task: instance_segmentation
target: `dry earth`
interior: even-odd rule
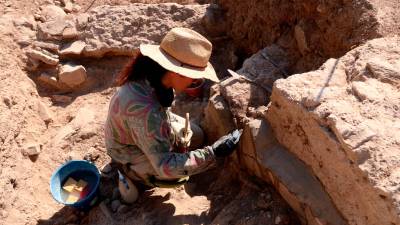
[[[103,144],[103,123],[106,116],[108,103],[115,90],[111,85],[112,79],[128,59],[124,57],[107,57],[97,60],[83,59],[88,75],[87,85],[78,90],[70,91],[55,91],[43,86],[34,79],[35,74],[25,70],[26,56],[21,48],[26,46],[26,38],[36,39],[36,24],[34,16],[40,7],[52,1],[0,1],[0,97],[0,224],[144,224],[298,224],[294,214],[280,196],[264,183],[255,183],[245,176],[233,172],[224,167],[222,162],[220,167],[204,175],[195,176],[185,188],[169,189],[154,189],[145,192],[134,205],[125,205],[120,202],[118,194],[115,190],[115,178],[102,178],[101,196],[111,214],[107,214],[97,206],[89,212],[80,212],[68,207],[64,207],[53,200],[49,188],[49,180],[53,171],[66,160],[83,158],[93,160],[99,169],[110,161]],[[81,6],[76,13],[105,4],[122,5],[138,1],[116,1],[108,0],[90,1],[76,0],[76,4]],[[192,1],[181,1],[186,4]]]
[[[324,1],[304,0],[295,2],[254,0],[244,1],[218,0],[216,4],[202,4],[210,1],[175,1],[184,5],[160,1],[96,0],[90,1],[76,0],[72,3],[64,0],[0,1],[0,98],[0,224],[259,224],[390,225],[399,224],[400,203],[399,184],[399,80],[400,76],[399,49],[400,20],[396,13],[400,8],[400,2],[393,0]],[[90,212],[82,212],[57,204],[49,193],[49,176],[60,164],[70,159],[88,159],[100,168],[109,163],[103,140],[103,126],[109,101],[115,90],[113,79],[136,51],[140,43],[157,43],[169,29],[176,26],[190,27],[207,36],[214,44],[212,62],[223,82],[212,86],[208,82],[204,95],[199,98],[178,95],[171,109],[178,114],[191,113],[191,118],[202,124],[210,143],[237,126],[244,129],[239,149],[230,162],[221,162],[219,167],[204,174],[193,177],[184,188],[147,190],[134,205],[122,204],[116,186],[115,168],[102,177],[100,196],[105,207],[94,207]],[[226,68],[239,69],[228,78]]]

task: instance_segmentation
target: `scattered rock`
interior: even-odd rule
[[[59,55],[58,54],[54,54],[49,51],[48,51],[45,49],[40,49],[39,51],[48,56],[56,59],[59,59]]]
[[[25,47],[31,45],[32,41],[32,39],[30,37],[24,36],[22,37],[16,41],[21,47]]]
[[[41,7],[41,18],[42,16],[45,22],[51,21],[60,20],[61,20],[65,19],[66,15],[67,15],[62,8],[59,7],[54,5],[46,5],[48,6]]]
[[[295,28],[295,40],[296,38],[298,48],[302,55],[305,55],[309,50],[307,43],[307,41],[306,36],[304,31],[300,25],[296,25]]]
[[[28,156],[31,157],[39,155],[41,151],[41,144],[37,143],[29,143],[27,144],[26,144],[22,151],[22,153],[24,156]]]
[[[59,61],[57,58],[54,58],[50,56],[43,53],[43,52],[31,49],[26,52],[27,56],[35,60],[38,60],[46,64],[55,66],[58,65]]]
[[[104,201],[100,203],[99,206],[101,210],[105,217],[114,223],[115,221],[115,220],[112,215],[109,209],[105,203]]]
[[[79,34],[76,28],[74,27],[66,27],[63,31],[62,35],[63,39],[74,39],[78,37],[79,35]]]
[[[72,11],[74,7],[73,3],[69,1],[67,1],[65,2],[64,11],[68,13],[72,12]]]
[[[13,21],[14,25],[17,27],[26,27],[31,29],[34,30],[36,29],[36,23],[33,19],[24,17],[19,17],[21,18],[15,18]]]
[[[51,51],[55,53],[58,53],[59,49],[59,45],[52,43],[38,41],[34,41],[32,44],[34,47],[44,49]]]
[[[104,165],[101,170],[102,173],[107,174],[111,173],[112,169],[113,169],[111,165],[109,163],[105,165]]]
[[[95,148],[91,147],[86,154],[85,153],[84,160],[85,160],[93,162],[97,161],[97,160],[100,156],[100,155],[96,150]]]
[[[35,20],[40,21],[44,22],[42,21],[44,21],[44,17],[43,19],[39,13],[35,13],[34,16]]]
[[[39,39],[46,40],[61,40],[63,32],[66,27],[71,27],[71,22],[64,19],[58,19],[56,20],[55,20],[39,24],[38,27],[38,35]]]
[[[38,102],[38,113],[41,119],[47,124],[51,123],[53,121],[52,116],[49,109],[43,102],[39,101]]]
[[[76,24],[78,29],[84,29],[86,26],[88,22],[89,16],[89,14],[85,13],[80,13],[82,14],[78,14],[76,18]]]
[[[46,73],[42,73],[38,78],[38,80],[51,87],[51,88],[60,89],[60,84],[58,82],[56,77],[49,75]]]
[[[3,103],[9,108],[13,107],[12,106],[11,99],[9,97],[5,96],[3,98]]]
[[[60,52],[61,55],[80,55],[85,47],[86,45],[86,43],[82,41],[79,40],[71,43],[70,43],[63,47],[63,48]]]
[[[75,65],[71,63],[68,63],[61,66],[58,78],[59,78],[59,81],[71,88],[73,88],[80,85],[81,84],[86,81],[87,77],[86,70],[82,65]]]
[[[52,95],[51,98],[53,102],[58,103],[68,103],[72,102],[73,98],[69,96],[61,95]]]
[[[113,212],[116,212],[121,205],[121,204],[120,200],[113,200],[111,203],[111,208]]]
[[[78,12],[83,8],[77,4],[74,4],[73,9],[72,7],[72,12],[75,12],[76,13]]]
[[[1,209],[0,212],[0,216],[3,218],[9,217],[7,216],[9,215],[7,211],[3,209]]]
[[[121,204],[117,211],[119,213],[124,213],[128,212],[130,208],[129,207],[129,206],[122,204]]]
[[[280,224],[281,222],[282,221],[280,216],[279,215],[275,218],[274,223],[276,224]]]
[[[36,71],[40,65],[40,64],[39,60],[31,58],[28,58],[27,64],[26,65],[26,69],[29,71]]]

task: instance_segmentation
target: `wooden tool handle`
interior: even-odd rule
[[[189,124],[190,122],[189,117],[189,113],[186,113],[185,128],[184,133],[184,137],[185,143],[183,143],[186,148],[190,140],[188,140],[189,132]]]

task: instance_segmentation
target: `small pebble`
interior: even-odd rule
[[[278,215],[275,219],[275,224],[280,224],[281,220],[281,217],[279,216]]]
[[[111,200],[108,198],[107,197],[104,201],[104,203],[108,205],[109,203],[110,205]]]
[[[37,143],[29,143],[31,144],[27,144],[25,148],[23,149],[22,154],[25,156],[36,156],[40,154],[41,149],[41,145]]]
[[[88,152],[85,154],[84,159],[85,160],[89,161],[94,162],[100,157],[100,155],[96,149],[92,147],[90,148],[89,148]]]
[[[111,203],[111,208],[113,212],[116,212],[120,206],[121,204],[122,203],[118,200],[113,200]]]
[[[78,219],[77,215],[73,214],[71,214],[64,220],[68,223],[73,223],[77,221]]]
[[[63,95],[52,95],[51,98],[53,102],[60,103],[68,103],[72,102],[72,97]]]
[[[106,164],[101,170],[101,172],[105,174],[109,174],[112,170],[112,168],[110,164]]]
[[[3,97],[3,101],[5,105],[9,108],[11,108],[12,104],[11,106],[11,99],[8,97]]]
[[[8,212],[5,210],[1,210],[0,214],[2,218],[6,218],[8,216]]]
[[[121,204],[117,211],[119,213],[125,213],[129,211],[129,207],[127,205]]]

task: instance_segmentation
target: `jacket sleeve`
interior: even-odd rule
[[[166,112],[159,104],[147,104],[142,106],[147,110],[140,109],[143,107],[134,106],[130,112],[136,115],[125,118],[130,128],[130,133],[136,144],[144,153],[150,162],[152,166],[158,174],[159,178],[179,178],[203,172],[204,171],[215,165],[216,162],[213,150],[208,146],[202,149],[199,149],[185,153],[178,153],[173,151],[174,149],[171,139],[171,131]]]

